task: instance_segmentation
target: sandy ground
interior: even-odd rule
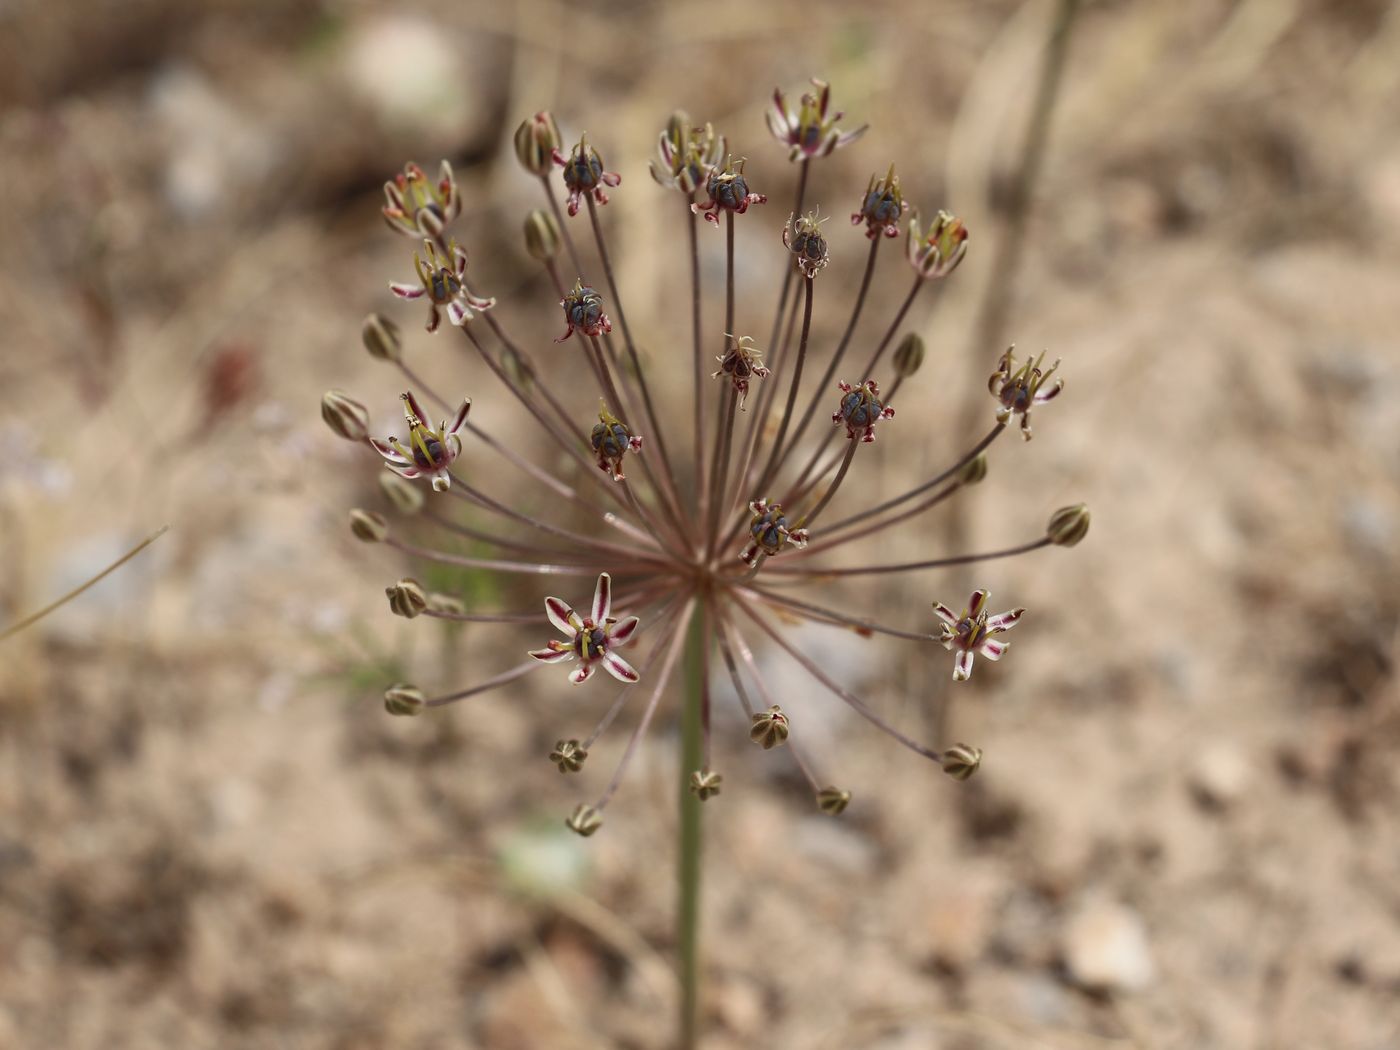
[[[434,691],[466,685],[544,639],[544,626],[452,628],[390,616],[381,588],[419,565],[349,538],[346,508],[387,510],[373,461],[323,428],[315,404],[328,386],[353,390],[388,424],[402,380],[359,348],[364,313],[395,310],[414,367],[445,388],[467,388],[496,434],[553,469],[554,458],[483,370],[384,289],[408,273],[406,249],[378,221],[378,184],[406,160],[452,157],[463,184],[472,272],[564,390],[587,384],[557,335],[555,296],[520,247],[519,222],[539,198],[508,146],[517,120],[547,105],[573,135],[586,128],[625,181],[606,210],[632,319],[668,404],[686,405],[688,300],[680,206],[645,175],[656,132],[676,104],[722,127],[771,204],[748,215],[738,263],[741,327],[767,329],[795,174],[761,124],[767,92],[822,74],[867,138],[814,170],[812,200],[835,218],[815,330],[829,340],[842,326],[867,243],[845,223],[869,174],[895,160],[912,201],[954,207],[973,231],[967,262],[914,321],[931,358],[845,499],[877,501],[934,472],[960,448],[959,419],[1003,348],[969,344],[1053,3],[558,5],[373,10],[368,4],[74,2],[0,12],[0,333],[0,623],[41,605],[164,523],[172,530],[126,570],[0,650],[0,1048],[665,1048],[671,1039],[675,704],[667,704],[597,837],[571,837],[560,818],[609,776],[636,712],[627,713],[578,782],[545,761],[552,742],[588,728],[612,695],[572,693],[556,673],[414,721],[384,715],[381,688],[405,675]],[[828,590],[827,601],[910,625],[975,582],[1030,611],[1007,661],[982,667],[943,715],[950,656],[937,648],[808,626],[791,635],[915,736],[944,729],[987,750],[979,775],[959,785],[879,735],[759,646],[799,729],[855,800],[839,822],[817,814],[787,763],[752,746],[729,698],[715,724],[725,793],[706,805],[707,1048],[1400,1048],[1400,688],[1400,410],[1400,7],[1375,0],[1119,1],[1087,4],[1076,33],[1007,334],[1064,359],[1065,394],[1038,416],[1035,442],[1002,441],[962,520],[982,548],[1035,536],[1049,509],[1084,498],[1096,514],[1086,543],[986,567]],[[540,583],[460,573],[424,577],[486,608],[534,608]],[[885,258],[861,338],[875,338],[907,287],[904,263]],[[891,558],[942,550],[942,510],[880,547]],[[510,464],[476,456],[471,471],[486,491],[515,491]],[[704,248],[709,288],[724,266],[717,233]]]

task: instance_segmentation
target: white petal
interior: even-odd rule
[[[1024,607],[988,617],[986,626],[991,631],[1004,631],[1009,630],[1016,625],[1025,611]]]
[[[968,613],[969,617],[974,618],[978,617],[984,609],[990,593],[985,590],[976,590],[971,595],[968,602]]]
[[[984,639],[977,648],[978,652],[989,660],[994,661],[999,660],[1009,647],[1009,643],[990,639]]]
[[[954,612],[948,607],[941,603],[935,602],[932,607],[937,616],[946,624],[950,627],[956,627],[958,622],[958,618]]]
[[[462,428],[468,416],[472,403],[470,398],[464,398],[462,403],[457,412],[444,428],[445,432],[449,434],[454,434]]]
[[[547,648],[529,651],[529,655],[542,662],[547,663],[565,662],[574,658],[575,654],[571,649],[555,650]]]
[[[601,624],[609,617],[611,606],[611,581],[609,573],[601,573],[598,579],[592,606],[592,619],[595,624]]]
[[[633,639],[640,622],[637,617],[633,616],[619,620],[608,633],[609,646],[615,648],[629,644]]]
[[[623,659],[611,651],[603,655],[602,662],[605,669],[615,678],[626,683],[634,683],[639,681],[639,674],[632,666]]]
[[[568,638],[576,637],[577,631],[571,621],[575,611],[561,599],[554,597],[545,597],[545,607],[548,619],[556,628]]]
[[[393,282],[389,284],[390,290],[397,296],[404,299],[416,299],[425,295],[425,289],[419,285],[413,285],[402,283]]]
[[[576,685],[581,684],[587,680],[593,673],[593,665],[590,663],[583,663],[569,675],[569,680]]]
[[[966,650],[960,650],[955,658],[955,665],[953,675],[953,681],[965,681],[970,677],[974,658],[973,653]]]

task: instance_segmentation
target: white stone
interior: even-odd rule
[[[1156,974],[1151,954],[1145,925],[1138,913],[1121,904],[1100,900],[1086,903],[1071,917],[1064,931],[1063,954],[1071,976],[1083,988],[1102,991],[1135,991],[1148,987]]]

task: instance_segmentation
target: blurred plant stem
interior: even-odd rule
[[[75,598],[138,555],[169,529],[168,525],[159,529],[103,570],[63,596],[36,612],[28,616],[0,632],[0,641],[3,641],[27,628]]]
[[[702,604],[691,620],[685,653],[686,700],[683,712],[679,784],[679,848],[678,853],[679,899],[677,921],[677,945],[679,957],[680,1001],[679,1050],[693,1050],[698,1044],[699,965],[699,940],[698,923],[700,907],[702,849],[701,800],[690,790],[690,772],[702,768],[704,747],[707,653],[709,637],[706,615]]]
[[[1079,12],[1081,0],[1059,0],[1050,25],[1034,99],[1005,206],[1006,221],[993,247],[990,272],[973,326],[969,357],[974,360],[991,349],[999,353],[1004,347],[1008,318],[1023,255],[1031,204],[1043,164],[1073,26]],[[947,519],[946,540],[957,550],[968,541],[970,515],[974,499],[956,500]],[[984,416],[986,400],[978,391],[964,403],[956,431],[960,435],[974,433]],[[952,695],[943,682],[943,701],[939,706],[934,738],[945,739]],[[964,576],[964,592],[970,586]]]

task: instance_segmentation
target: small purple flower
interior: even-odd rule
[[[642,451],[643,437],[633,435],[628,427],[602,407],[599,413],[599,423],[595,424],[590,435],[590,445],[596,457],[599,468],[605,472],[610,472],[614,481],[626,480],[621,465],[624,455],[630,451],[636,453]]]
[[[739,407],[743,409],[752,378],[764,378],[770,374],[770,369],[761,363],[761,351],[752,346],[753,340],[749,335],[736,338],[731,334],[725,334],[731,343],[725,354],[716,358],[720,365],[720,369],[711,374],[711,378],[728,376],[739,399]]]
[[[431,476],[434,491],[446,491],[450,486],[449,467],[461,453],[462,445],[457,433],[465,424],[471,405],[470,399],[465,399],[450,421],[443,421],[435,431],[425,422],[428,418],[412,393],[406,391],[402,396],[409,433],[407,448],[392,436],[385,441],[369,438],[371,445],[385,460],[391,470],[403,477],[411,479],[426,475]]]
[[[621,175],[604,171],[604,165],[599,152],[588,144],[585,133],[566,159],[557,148],[553,153],[554,162],[563,167],[563,179],[569,191],[567,212],[571,216],[578,215],[581,199],[591,192],[598,205],[608,204],[608,198],[601,186],[615,187],[621,183]]]
[[[836,123],[845,115],[839,111],[829,113],[829,84],[814,78],[811,83],[818,90],[802,94],[800,108],[795,112],[788,106],[782,90],[775,88],[772,107],[765,113],[770,131],[777,140],[789,147],[789,161],[804,162],[813,157],[822,157],[857,140],[868,128],[867,124],[849,132],[841,132]]]
[[[1014,365],[1014,345],[1003,354],[997,371],[989,378],[989,392],[1001,403],[996,416],[998,422],[1006,423],[1016,415],[1021,417],[1020,426],[1023,438],[1030,441],[1032,435],[1030,416],[1032,407],[1053,400],[1063,390],[1063,380],[1058,378],[1050,389],[1043,389],[1061,362],[1057,359],[1048,370],[1042,371],[1044,352],[1036,359],[1029,358],[1018,368]]]
[[[853,440],[859,435],[864,443],[874,442],[874,426],[878,421],[893,417],[894,409],[885,405],[878,396],[878,385],[871,378],[857,388],[842,381],[838,385],[843,394],[838,410],[832,415],[833,423],[839,425],[844,422],[848,430],[848,438]]]
[[[600,663],[612,676],[625,683],[632,684],[639,681],[639,673],[613,651],[628,644],[633,640],[639,624],[638,618],[634,616],[619,620],[611,618],[611,581],[609,573],[601,573],[598,578],[590,616],[582,619],[567,603],[556,597],[546,597],[545,605],[546,614],[551,623],[567,637],[567,641],[550,641],[546,648],[530,651],[529,655],[545,663],[565,662],[578,658],[582,663],[568,676],[571,683],[581,684],[592,675],[595,664]]]
[[[436,184],[432,183],[417,163],[408,163],[403,172],[384,184],[386,203],[382,212],[390,228],[407,235],[441,241],[445,226],[460,214],[462,203],[450,163],[443,159]]]
[[[752,567],[758,563],[761,554],[771,557],[779,553],[791,542],[798,549],[805,548],[810,536],[805,528],[790,526],[781,504],[759,499],[750,503],[749,508],[753,515],[749,529],[751,540],[739,556],[744,563]]]
[[[745,161],[742,157],[737,164],[731,156],[722,168],[711,169],[706,184],[706,189],[709,199],[705,204],[691,204],[692,213],[703,214],[707,221],[719,225],[718,213],[722,210],[744,215],[750,205],[766,203],[767,196],[750,191],[743,170]]]
[[[1016,625],[1025,610],[1021,608],[989,616],[986,610],[989,593],[985,589],[973,592],[961,617],[956,616],[946,605],[935,602],[932,607],[939,618],[943,621],[941,642],[946,649],[957,652],[953,675],[954,681],[965,681],[970,677],[975,654],[980,654],[993,661],[999,660],[1010,644],[996,640],[995,636],[1006,632]]]
[[[939,209],[926,234],[922,232],[917,215],[909,222],[907,254],[910,263],[921,277],[926,279],[947,277],[959,264],[966,252],[968,233],[963,222],[945,211]]]
[[[561,342],[567,339],[578,329],[591,338],[612,331],[611,321],[603,310],[603,298],[593,288],[586,286],[578,279],[573,289],[559,302],[565,313],[567,331],[553,341]]]
[[[468,259],[465,251],[453,243],[448,248],[451,265],[442,257],[434,240],[425,239],[424,246],[427,257],[427,263],[415,252],[414,262],[419,284],[415,286],[407,283],[391,283],[389,287],[396,296],[405,299],[417,299],[426,295],[429,301],[429,318],[425,329],[431,333],[439,328],[441,317],[440,308],[445,306],[452,325],[463,326],[475,317],[475,312],[487,310],[495,305],[495,299],[478,297],[467,290],[465,279]]]
[[[852,225],[867,224],[867,238],[876,239],[881,233],[890,238],[898,236],[900,220],[907,207],[900,188],[899,179],[892,164],[883,178],[872,175],[859,210],[851,216]]]

